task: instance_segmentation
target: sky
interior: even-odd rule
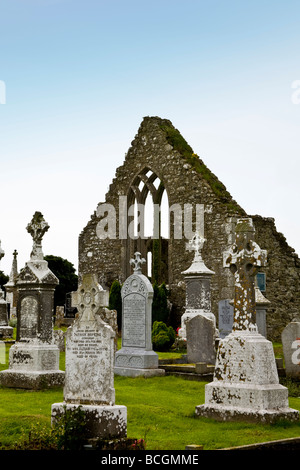
[[[100,202],[105,202],[105,195],[118,167],[122,165],[127,152],[144,116],[154,116],[169,119],[189,144],[248,214],[274,218],[277,230],[284,234],[289,245],[300,255],[299,178],[300,168],[300,54],[299,1],[241,0],[68,0],[0,0],[0,186],[1,190],[0,239],[5,255],[0,262],[0,269],[9,275],[14,249],[18,250],[18,268],[22,269],[31,256],[32,240],[25,228],[36,211],[42,212],[50,227],[43,240],[43,253],[67,258],[78,269],[78,237]]]

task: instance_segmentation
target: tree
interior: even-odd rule
[[[9,276],[5,275],[3,271],[0,271],[0,288],[1,286],[2,290],[4,290],[3,286],[8,282],[9,278]]]
[[[56,309],[56,306],[64,306],[66,301],[66,294],[73,291],[76,291],[78,287],[78,277],[75,272],[75,269],[73,264],[67,260],[57,256],[52,255],[48,255],[43,258],[48,262],[48,267],[59,280],[59,285],[56,287],[54,297],[54,309]]]

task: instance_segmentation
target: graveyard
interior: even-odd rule
[[[162,377],[154,377],[150,378],[138,377],[134,378],[115,376],[116,402],[122,404],[126,404],[128,412],[128,425],[127,434],[132,440],[145,439],[146,450],[184,450],[187,445],[194,445],[203,446],[203,450],[211,450],[256,444],[266,442],[295,440],[299,435],[299,423],[285,422],[279,425],[242,422],[219,422],[205,418],[194,418],[195,404],[204,403],[205,381],[193,381],[170,375]],[[0,387],[1,407],[0,436],[1,448],[13,448],[24,436],[28,439],[28,434],[32,427],[40,431],[46,428],[49,432],[51,427],[50,418],[52,404],[63,400],[63,388],[39,391],[8,389]],[[291,408],[300,410],[299,388],[289,399]],[[60,369],[64,370],[64,353],[61,353]],[[172,353],[174,357],[180,357],[180,353]],[[167,353],[161,353],[161,359],[165,357]]]
[[[16,249],[13,254],[11,274],[0,292],[0,450],[191,451],[249,449],[273,449],[298,450],[300,445],[300,381],[299,258],[274,229],[265,236],[273,221],[247,215],[225,190],[207,170],[170,123],[156,118],[147,118],[143,122],[123,167],[116,172],[117,176],[109,190],[105,204],[100,203],[91,219],[79,236],[79,272],[76,290],[65,293],[65,305],[55,305],[54,296],[61,279],[50,268],[51,256],[44,256],[43,239],[50,227],[42,213],[36,210],[25,229],[32,239],[32,249],[25,266],[18,271]],[[137,236],[132,227],[135,217],[131,211],[122,213],[122,207],[136,198],[141,207],[150,193],[156,209],[161,205],[163,194],[167,189],[175,215],[169,240],[161,235],[161,214],[154,210],[153,233],[151,237]],[[182,189],[174,189],[169,171],[171,165],[187,175]],[[159,177],[154,168],[157,159],[172,162]],[[187,200],[187,209],[175,204],[176,195],[180,202]],[[194,196],[201,204],[196,203],[196,218],[192,217]],[[195,191],[189,193],[189,185],[193,180]],[[128,172],[135,175],[128,186]],[[134,228],[142,228],[143,216]],[[0,260],[6,254],[0,245]],[[141,151],[143,167],[138,166]]]
[[[29,261],[16,277],[17,300],[17,322],[14,328],[8,325],[7,304],[2,291],[1,317],[2,339],[1,343],[0,390],[1,397],[0,446],[1,450],[100,450],[179,451],[230,450],[238,448],[256,449],[264,445],[270,448],[298,449],[300,438],[299,433],[300,387],[297,352],[299,331],[299,321],[290,322],[282,333],[282,343],[273,343],[258,331],[256,320],[256,302],[260,307],[269,305],[262,295],[257,295],[256,271],[266,263],[267,254],[254,240],[255,232],[251,218],[242,218],[237,221],[235,242],[224,255],[224,265],[235,273],[235,292],[233,302],[221,303],[220,318],[232,314],[231,331],[219,333],[211,302],[211,282],[214,272],[207,268],[202,256],[205,239],[197,232],[186,246],[193,254],[192,264],[182,272],[186,288],[186,309],[176,336],[167,347],[154,349],[155,340],[151,333],[163,322],[152,322],[153,286],[141,270],[146,261],[138,251],[130,261],[132,272],[125,281],[120,292],[122,307],[122,329],[118,330],[116,310],[109,309],[109,292],[102,288],[95,274],[83,274],[73,298],[78,313],[63,326],[52,324],[54,290],[59,281],[44,259],[42,239],[49,227],[42,214],[36,211],[26,229],[34,241]],[[67,432],[69,420],[73,420],[73,435]],[[56,340],[63,335],[63,343]]]

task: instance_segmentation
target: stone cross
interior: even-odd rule
[[[31,221],[27,226],[27,230],[33,238],[33,246],[31,256],[31,260],[43,260],[42,243],[42,239],[45,233],[48,231],[49,227],[48,223],[45,220],[41,212],[35,212],[35,213]]]
[[[256,310],[255,287],[255,277],[259,267],[266,265],[267,251],[261,249],[253,240],[255,231],[252,220],[248,218],[242,218],[237,221],[235,238],[235,242],[229,251],[224,254],[224,267],[228,267],[235,276],[234,320],[233,325],[233,330],[248,330],[252,331],[256,330]]]
[[[135,259],[131,259],[130,262],[130,264],[134,266],[134,273],[137,274],[141,274],[142,272],[142,264],[146,262],[147,261],[143,258],[141,258],[141,253],[137,252],[135,252],[134,257],[135,255]]]
[[[195,251],[195,259],[200,258],[201,258],[201,253],[204,243],[207,240],[197,232],[196,233],[189,241],[186,245],[187,250],[191,251]]]
[[[82,282],[77,292],[77,298],[78,304],[77,306],[81,320],[90,321],[94,319],[94,316],[98,311],[101,304],[102,297],[101,296],[103,291],[101,291],[97,282],[96,276],[92,274],[84,274],[83,277]]]

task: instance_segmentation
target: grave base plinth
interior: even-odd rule
[[[65,372],[59,369],[59,350],[57,346],[52,344],[44,343],[35,340],[27,342],[17,342],[10,348],[9,355],[9,368],[0,372],[0,384],[5,387],[14,388],[34,389],[53,388],[63,386],[64,382]]]
[[[205,386],[205,404],[196,407],[195,415],[212,418],[223,421],[230,420],[242,420],[262,422],[274,422],[281,419],[292,421],[299,420],[299,411],[289,408],[288,399],[288,389],[280,384],[278,376],[272,343],[256,331],[246,331],[233,332],[220,342],[216,361],[213,381]]]
[[[261,409],[241,408],[232,406],[212,405],[200,405],[196,407],[195,415],[199,417],[204,417],[214,419],[217,421],[242,421],[271,424],[281,420],[294,421],[298,421],[299,417],[299,411],[288,408],[278,410],[268,409],[267,410]]]
[[[120,367],[115,367],[114,370],[115,375],[125,376],[130,377],[135,377],[142,376],[146,378],[154,377],[157,376],[161,376],[165,375],[165,371],[162,369],[155,368],[151,369],[128,368]]]
[[[62,387],[64,383],[65,372],[61,371],[31,371],[31,372],[19,370],[15,371],[7,369],[0,373],[0,382],[1,386],[9,388],[16,388],[38,390],[46,389],[51,388]]]
[[[96,405],[78,404],[62,402],[53,404],[51,408],[51,420],[52,426],[67,410],[75,410],[79,407],[84,412],[86,425],[85,432],[85,436],[87,440],[92,439],[109,439],[127,437],[127,407],[120,405]]]
[[[13,327],[11,327],[7,325],[8,326],[0,326],[0,338],[11,338],[13,335]]]
[[[151,377],[160,375],[164,375],[164,370],[159,369],[158,366],[159,362],[157,353],[152,350],[149,351],[144,349],[136,348],[123,347],[116,353],[115,358],[115,363],[114,374],[119,375],[133,377],[142,376],[147,377]]]

